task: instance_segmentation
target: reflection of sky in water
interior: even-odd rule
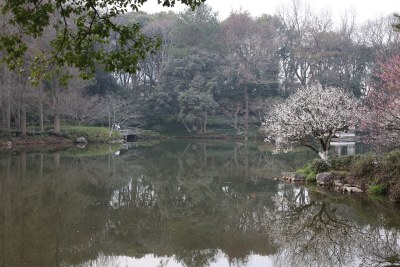
[[[136,258],[124,256],[101,256],[95,261],[88,262],[83,264],[82,266],[99,267],[105,267],[103,266],[112,267],[184,267],[184,265],[178,262],[172,257],[159,257],[149,254],[141,258]],[[211,263],[208,267],[229,267],[233,266],[252,267],[270,267],[274,266],[271,258],[267,256],[251,255],[248,258],[248,262],[244,264],[241,263],[237,264],[234,262],[229,263],[229,261],[222,252],[218,253],[216,262]]]

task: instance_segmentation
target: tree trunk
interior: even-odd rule
[[[53,108],[54,112],[53,125],[53,131],[56,133],[60,133],[60,123],[59,104],[59,86],[57,83],[59,82],[55,79],[57,78],[53,78]]]
[[[187,131],[190,133],[191,131],[187,125],[186,124],[183,117],[185,117],[181,114],[183,113],[183,108],[181,108],[180,112],[178,116],[180,116],[177,118],[181,117],[180,118]]]
[[[11,130],[11,102],[10,89],[8,85],[6,94],[7,93],[6,97],[5,118],[5,126],[9,133]]]
[[[24,85],[21,90],[22,90],[21,95],[20,113],[20,126],[21,136],[26,136],[27,132],[27,127],[26,122],[27,124],[26,117],[26,103],[25,94],[24,89],[25,91]]]
[[[181,120],[187,131],[190,133],[191,131],[186,124],[183,118],[181,118]]]
[[[39,131],[43,133],[45,131],[44,126],[44,122],[43,105],[43,93],[42,88],[40,88],[39,97],[38,110],[39,108]]]
[[[15,128],[18,130],[20,130],[21,120],[21,111],[20,113],[21,108],[20,101],[17,103],[16,104],[16,111],[13,117],[14,119],[15,124]]]
[[[54,116],[53,125],[53,129],[55,133],[59,133],[61,132],[60,127],[60,116],[57,112]]]
[[[328,159],[328,151],[322,151],[324,152],[319,152],[318,154],[322,160],[323,159],[325,161],[329,160]]]
[[[44,133],[45,129],[44,128],[44,119],[43,108],[43,104],[42,100],[40,100],[39,107],[39,131],[42,133]]]
[[[244,89],[244,93],[245,109],[245,115],[244,120],[245,126],[244,124],[245,132],[244,134],[246,142],[248,139],[249,120],[249,97],[247,88],[245,85]]]
[[[4,89],[3,94],[4,92],[4,97],[3,122],[3,126],[7,132],[11,132],[11,88],[10,90],[11,84],[11,71],[10,73],[4,65],[3,67],[3,78],[2,82],[3,82]]]
[[[203,132],[205,133],[207,130],[207,125],[208,113],[206,109],[204,117]]]
[[[320,138],[319,140],[321,144],[322,148],[322,152],[319,152],[318,154],[323,160],[327,161],[328,159],[328,154],[330,147],[330,142],[332,138],[332,136],[331,134],[327,136],[325,140],[325,138]]]

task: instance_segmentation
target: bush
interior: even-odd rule
[[[392,201],[396,202],[400,202],[400,181],[398,181],[395,185],[390,188],[389,193],[389,199]]]
[[[329,166],[324,160],[320,159],[317,159],[313,160],[297,171],[298,172],[306,176],[306,181],[309,182],[315,182],[316,180],[316,175],[319,173],[328,171],[330,168]]]
[[[330,161],[332,169],[339,171],[350,171],[351,168],[354,162],[358,157],[353,155],[349,155],[345,156],[333,156]]]
[[[381,170],[382,172],[387,174],[391,177],[400,177],[400,151],[394,151],[389,153],[384,156],[381,165]]]
[[[301,168],[296,171],[299,173],[305,175],[307,183],[308,182],[315,182],[316,180],[316,175],[318,175],[314,172],[309,164],[307,164]]]
[[[350,173],[355,177],[361,179],[370,178],[374,177],[374,172],[376,168],[373,157],[370,155],[364,155],[355,159],[350,169]]]
[[[330,170],[330,167],[324,160],[320,159],[315,159],[310,162],[310,166],[313,171],[318,174],[318,173],[325,172]]]
[[[381,184],[377,185],[370,185],[368,189],[368,193],[370,194],[377,195],[382,195],[386,194],[387,190],[386,186]]]

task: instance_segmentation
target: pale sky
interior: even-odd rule
[[[322,9],[330,9],[335,20],[339,18],[346,10],[354,10],[357,15],[357,21],[362,22],[367,20],[376,18],[382,15],[389,15],[395,12],[400,13],[400,0],[302,0],[302,2],[309,5],[313,10],[318,11]],[[231,10],[238,10],[240,9],[249,11],[255,17],[264,13],[273,15],[277,8],[283,5],[287,6],[291,0],[206,0],[206,4],[212,7],[214,11],[218,12],[220,20],[224,20],[230,14]],[[141,10],[150,13],[158,12],[162,10],[166,11],[171,9],[162,9],[161,5],[157,5],[157,0],[148,0]],[[179,12],[184,10],[184,6],[180,4],[173,9],[174,12]]]

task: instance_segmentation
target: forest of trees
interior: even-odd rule
[[[24,136],[30,131],[44,132],[51,129],[55,132],[61,132],[60,124],[112,126],[119,123],[122,127],[147,127],[175,125],[190,132],[202,133],[213,127],[230,128],[238,134],[247,135],[251,126],[260,126],[266,113],[273,103],[288,96],[299,88],[319,83],[323,87],[335,87],[364,100],[373,87],[382,86],[382,66],[399,54],[400,36],[393,26],[396,20],[394,16],[377,18],[360,24],[355,23],[355,15],[348,13],[342,14],[340,22],[334,22],[330,12],[316,12],[299,1],[292,1],[291,5],[282,8],[273,15],[264,15],[255,18],[245,11],[233,11],[227,19],[220,21],[216,12],[204,4],[194,11],[188,10],[180,14],[168,13],[147,14],[140,11],[119,15],[117,21],[121,25],[140,26],[141,31],[149,38],[162,37],[160,49],[148,51],[145,59],[138,60],[135,73],[120,70],[106,71],[99,65],[94,70],[94,78],[86,80],[74,76],[65,83],[63,73],[77,74],[79,70],[68,66],[47,75],[45,81],[33,81],[30,68],[20,68],[10,71],[5,64],[0,66],[0,106],[1,132],[19,131]],[[47,32],[39,38],[33,40],[25,56],[27,64],[41,51],[45,51],[52,32]],[[108,49],[117,49],[119,35],[114,33]],[[136,42],[124,44],[135,48]]]

